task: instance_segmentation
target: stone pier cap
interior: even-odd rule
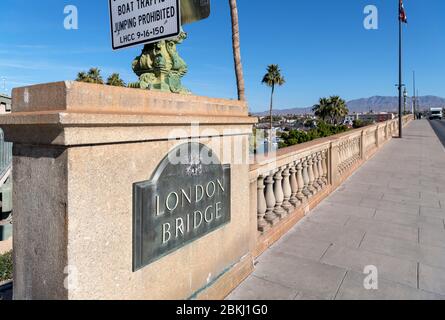
[[[248,132],[239,132],[240,125],[253,125],[257,120],[248,116],[247,102],[190,95],[183,95],[129,88],[84,83],[73,81],[64,81],[16,88],[12,91],[12,114],[0,118],[0,126],[4,129],[7,139],[12,142],[60,145],[76,145],[143,141],[168,138],[168,132],[162,133],[167,125],[185,129],[191,125],[221,129],[221,127],[229,129],[233,126],[236,134],[244,134]],[[183,135],[176,138],[192,138],[192,136]],[[135,131],[133,127],[141,127],[141,131]],[[96,127],[94,134],[89,130]]]

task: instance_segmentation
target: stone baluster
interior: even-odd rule
[[[322,152],[322,166],[324,175],[323,176],[323,180],[326,185],[327,185],[329,181],[328,180],[328,168],[327,159],[328,161],[327,154],[327,150],[326,150]]]
[[[303,194],[304,194],[306,198],[308,198],[312,197],[312,194],[310,190],[309,189],[309,182],[310,180],[308,170],[308,159],[306,158],[304,159],[303,160],[303,182],[304,180]]]
[[[341,169],[343,174],[346,170],[347,166],[346,167],[347,159],[347,143],[345,142],[343,142],[342,147],[342,165]]]
[[[353,153],[353,146],[354,148],[353,142],[355,141],[351,140],[348,140],[348,166],[350,166],[352,161]]]
[[[297,196],[299,188],[298,189],[297,173],[297,169],[295,163],[294,163],[290,165],[290,177],[291,195],[290,202],[293,207],[296,208],[300,205],[300,201]]]
[[[352,164],[355,164],[356,160],[356,156],[357,152],[356,154],[357,146],[357,138],[353,138],[355,139],[352,142],[352,156],[351,154],[352,160]]]
[[[322,187],[319,183],[319,179],[318,164],[318,160],[317,153],[313,153],[315,154],[312,154],[313,167],[314,177],[314,181],[313,185],[317,192],[321,191]]]
[[[354,138],[351,142],[351,163],[353,164],[355,163],[356,149],[356,138]]]
[[[307,158],[308,160],[308,174],[309,178],[308,189],[312,195],[314,195],[316,194],[316,190],[314,186],[314,182],[315,178],[314,179],[313,163],[312,156],[308,156]]]
[[[282,175],[283,179],[283,183],[282,183],[284,199],[282,206],[287,213],[292,213],[293,207],[293,206],[290,201],[292,194],[292,190],[290,182],[290,175],[291,177],[290,171],[290,167],[288,166],[284,168]]]
[[[276,202],[274,211],[275,215],[281,219],[285,217],[287,213],[285,209],[284,211],[283,205],[284,199],[283,187],[282,184],[283,178],[282,173],[283,175],[283,169],[279,169],[277,173],[275,174],[274,179],[275,180],[274,187],[275,200]]]
[[[359,137],[356,138],[355,147],[355,162],[357,162],[359,160],[360,156],[360,145],[361,141]]]
[[[266,187],[266,191],[265,193],[267,210],[265,216],[266,221],[273,226],[277,223],[279,219],[278,218],[274,212],[275,207],[276,203],[274,191],[274,182],[273,173],[270,173],[267,177],[265,181]]]
[[[297,170],[297,176],[298,190],[296,196],[301,203],[304,203],[306,199],[306,195],[303,193],[305,186],[305,184],[303,174],[303,164],[300,160],[297,164],[296,168]]]
[[[318,181],[319,185],[323,188],[325,187],[325,182],[323,178],[324,176],[323,168],[322,163],[323,159],[322,158],[322,153],[321,151],[317,153],[318,162],[318,168],[319,176]]]
[[[265,215],[267,210],[267,206],[266,201],[264,189],[265,190],[264,176],[259,176],[257,183],[257,201],[258,223],[258,230],[263,233],[269,230],[270,226],[265,219]]]
[[[343,172],[343,165],[344,159],[343,155],[344,143],[341,143],[339,146],[338,151],[339,155],[339,159],[338,170],[341,175]]]
[[[350,169],[353,163],[353,142],[352,140],[348,140],[348,169]]]

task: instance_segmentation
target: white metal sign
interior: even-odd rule
[[[165,39],[171,38],[179,35],[181,25],[180,0],[109,0],[110,18],[111,22],[112,42],[113,49],[119,49],[140,44],[156,42]]]

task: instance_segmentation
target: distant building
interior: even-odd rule
[[[391,120],[393,120],[395,117],[393,113],[379,113],[375,114],[369,113],[371,114],[363,114],[359,115],[359,119],[363,121],[370,122],[374,122],[378,123],[379,122],[383,122]]]
[[[367,114],[357,114],[349,115],[345,117],[345,124],[351,124],[352,126],[353,121],[357,120],[361,120],[361,121],[374,123],[383,122],[387,121],[392,120],[396,117],[393,113],[369,113]]]
[[[0,114],[4,114],[12,112],[11,111],[11,99],[10,97],[3,94],[0,94]]]

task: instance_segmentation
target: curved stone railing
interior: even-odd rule
[[[299,220],[333,191],[362,164],[371,157],[385,143],[398,134],[398,119],[396,119],[329,137],[280,150],[274,155],[258,160],[250,168],[251,187],[251,214],[257,217],[257,244],[256,254],[259,255],[293,226]],[[402,121],[404,126],[412,120],[412,116],[405,116]]]

